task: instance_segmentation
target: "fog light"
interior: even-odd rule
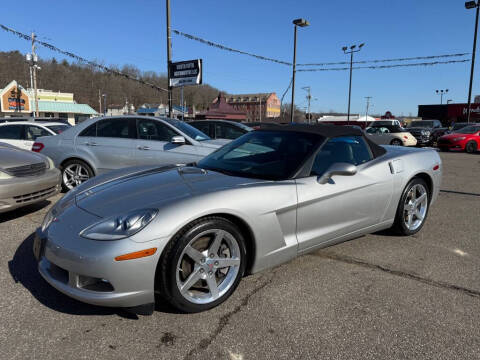
[[[109,292],[114,291],[114,289],[110,282],[107,280],[102,278],[98,278],[80,275],[79,274],[78,281],[78,287],[82,288],[87,290],[101,292]]]

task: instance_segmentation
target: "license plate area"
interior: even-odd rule
[[[45,243],[45,239],[40,237],[37,235],[35,235],[33,243],[33,253],[36,260],[39,261],[43,255],[44,251]]]

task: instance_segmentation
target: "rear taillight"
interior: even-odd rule
[[[408,136],[404,135],[403,138],[407,140],[408,140]]]
[[[45,147],[44,144],[37,142],[35,142],[32,147],[32,151],[37,152],[39,152]]]

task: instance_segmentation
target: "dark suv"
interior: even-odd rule
[[[442,127],[442,123],[438,120],[421,120],[417,121],[412,121],[406,129],[409,132],[417,139],[417,146],[430,146],[437,142],[437,139],[447,133],[448,128]]]

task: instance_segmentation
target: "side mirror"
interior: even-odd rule
[[[331,177],[335,175],[344,176],[352,176],[356,174],[357,173],[357,169],[355,165],[348,163],[338,162],[340,163],[335,163],[331,165],[323,175],[317,178],[317,182],[320,184],[325,184],[329,181]]]
[[[185,138],[182,136],[173,136],[170,141],[172,144],[181,145],[185,144],[186,142]]]

